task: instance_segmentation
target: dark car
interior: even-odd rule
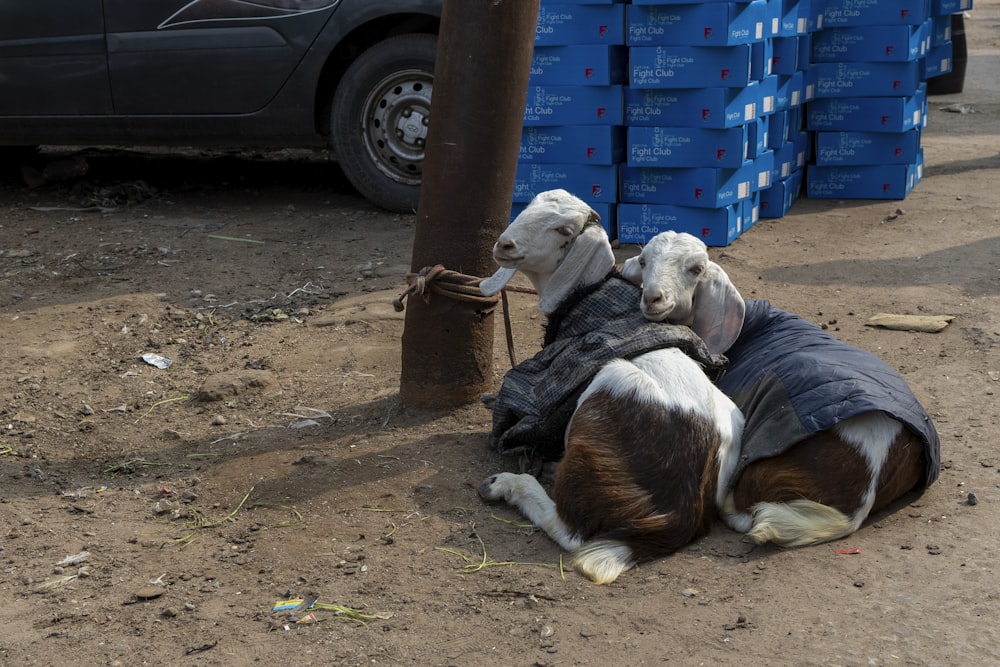
[[[353,186],[372,203],[391,211],[410,212],[416,210],[429,114],[441,0],[0,0],[0,145],[67,145],[321,147],[330,148]]]

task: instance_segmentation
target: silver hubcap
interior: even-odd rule
[[[422,166],[428,128],[433,81],[432,77],[422,70],[407,70],[396,73],[379,84],[365,102],[363,135],[367,151],[380,170],[395,181],[408,185],[419,185],[422,175]]]

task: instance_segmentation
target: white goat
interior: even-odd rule
[[[500,291],[518,270],[529,279],[539,296],[539,309],[548,316],[573,290],[602,281],[615,267],[615,258],[607,235],[600,223],[600,216],[586,203],[564,190],[558,189],[539,193],[501,235],[494,246],[493,256],[501,268],[479,285],[482,293],[489,296]]]
[[[596,583],[610,583],[636,563],[668,555],[708,529],[714,517],[719,476],[731,477],[744,418],[731,400],[713,386],[701,366],[679,349],[671,347],[644,353],[629,360],[614,359],[602,367],[580,396],[565,431],[564,455],[556,470],[551,499],[535,477],[529,474],[496,473],[478,487],[483,500],[509,502],[571,554],[570,564]],[[540,294],[539,308],[548,314],[566,307],[576,289],[604,280],[614,266],[614,254],[597,217],[586,204],[563,190],[541,193],[501,235],[494,248],[494,258],[504,268],[486,282],[486,291],[499,289],[518,269],[528,276]],[[641,290],[617,278],[607,278],[627,286],[631,305],[623,304],[641,324],[644,320],[634,311]],[[715,336],[724,347],[738,334],[738,328],[725,332],[716,327]],[[690,283],[687,267],[677,280]],[[660,324],[648,328],[664,330]]]
[[[642,313],[650,320],[689,324],[704,331],[706,322],[743,321],[742,332],[732,346],[716,347],[716,351],[726,352],[731,365],[717,385],[741,407],[746,419],[739,464],[725,471],[718,487],[722,520],[757,543],[772,542],[782,546],[805,546],[839,538],[854,533],[871,513],[884,508],[914,488],[934,482],[939,468],[939,441],[931,420],[900,376],[872,354],[843,343],[807,321],[770,305],[767,301],[700,300],[690,286],[698,281],[677,282],[677,275],[715,272],[702,242],[691,235],[666,232],[653,238],[622,270],[624,276],[643,286]],[[717,312],[720,303],[732,312]],[[723,288],[736,294],[735,286]]]

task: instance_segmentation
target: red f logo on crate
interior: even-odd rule
[[[900,18],[902,19],[906,19],[909,13],[909,10],[904,8],[900,10]]]
[[[895,157],[899,157],[902,153],[902,148],[897,146],[894,150],[894,155]]]
[[[713,31],[711,27],[705,27],[703,30],[703,38],[707,40],[708,39],[710,39],[713,34]]]
[[[711,228],[707,227],[703,227],[701,230],[701,234],[702,238],[707,238],[711,233]]]
[[[700,200],[703,194],[703,189],[701,188],[695,188],[694,192],[694,196],[696,200]]]
[[[705,121],[711,116],[711,112],[709,108],[702,108],[701,113],[701,118],[704,122]]]
[[[608,26],[606,25],[600,25],[598,28],[598,32],[599,36],[604,37],[607,35],[608,31]]]
[[[728,68],[724,68],[720,70],[720,79],[723,80],[727,80],[729,77],[731,70]]]
[[[597,116],[599,119],[604,118],[605,114],[606,116],[607,108],[605,107],[598,107],[597,110]]]
[[[890,191],[891,187],[891,183],[883,183],[882,188],[882,192],[886,192]]]
[[[885,115],[881,116],[881,124],[884,125],[888,122],[889,118],[889,116],[888,115]]]
[[[897,90],[900,86],[901,84],[900,80],[893,80],[892,84],[892,88],[893,90]]]
[[[590,158],[594,157],[595,152],[596,152],[594,147],[590,146],[589,145],[586,149],[586,154],[588,158]]]
[[[598,184],[591,185],[591,195],[594,197],[600,197],[603,193],[602,187]]]
[[[717,149],[716,153],[717,157],[717,161],[721,161],[725,159],[727,155],[727,150],[725,149]]]
[[[892,55],[894,48],[892,45],[887,45],[885,48],[885,55],[888,56]]]
[[[591,67],[586,67],[584,71],[585,71],[585,79],[588,79],[592,78],[593,74],[593,68]]]

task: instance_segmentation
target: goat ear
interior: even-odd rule
[[[539,309],[549,315],[577,287],[595,283],[606,277],[615,266],[615,258],[607,235],[599,224],[587,224],[579,236],[573,241],[567,254],[552,275],[539,302]]]
[[[639,257],[635,256],[625,261],[620,272],[623,278],[637,286],[641,287],[643,282],[642,268],[639,262]]]
[[[695,291],[694,300],[695,317],[691,327],[705,342],[711,353],[723,353],[729,349],[738,337],[741,331],[745,314],[745,302],[723,269],[714,262],[709,262]]]
[[[480,281],[479,286],[480,292],[485,296],[492,296],[501,291],[515,274],[517,269],[505,268],[501,267],[491,276]]]

